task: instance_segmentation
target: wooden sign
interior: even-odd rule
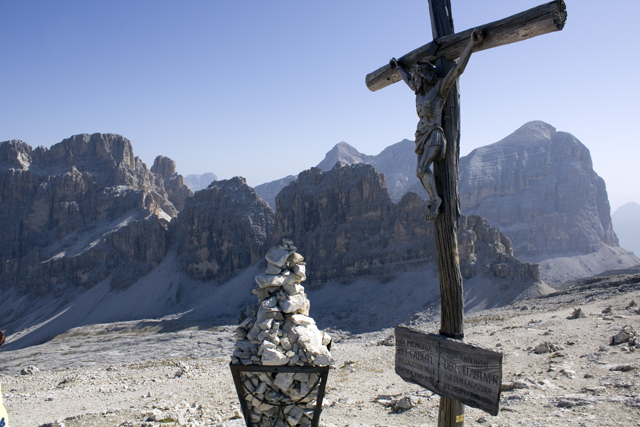
[[[395,372],[406,381],[420,385],[441,396],[456,399],[465,404],[485,411],[493,415],[498,415],[502,378],[502,353],[489,350],[438,335],[429,334],[405,327],[397,326],[395,330],[396,347]]]

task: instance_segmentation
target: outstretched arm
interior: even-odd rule
[[[397,61],[395,57],[390,60],[390,65],[392,69],[397,69],[401,77],[405,83],[409,86],[411,90],[415,92],[416,90],[413,84],[411,77],[409,73],[404,67],[404,66]]]
[[[440,93],[442,97],[446,98],[453,84],[464,71],[471,55],[473,47],[479,44],[483,38],[483,32],[479,29],[475,29],[472,34],[468,43],[458,60],[458,62],[449,72],[442,82]]]

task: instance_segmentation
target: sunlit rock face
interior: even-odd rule
[[[18,291],[32,296],[57,295],[69,289],[87,289],[112,274],[112,287],[124,288],[152,269],[166,254],[166,230],[169,222],[178,212],[169,199],[161,177],[148,170],[145,164],[134,154],[130,141],[121,136],[112,134],[81,134],[64,140],[48,149],[41,147],[33,148],[24,142],[13,140],[0,143],[0,220],[4,226],[0,229],[0,289],[15,286]]]
[[[274,241],[283,237],[292,238],[308,257],[309,268],[313,271],[312,283],[320,283],[335,279],[342,280],[363,276],[383,278],[414,267],[437,262],[433,222],[425,222],[426,202],[414,193],[406,193],[397,205],[392,202],[386,188],[385,177],[369,165],[357,164],[348,166],[337,166],[326,173],[315,167],[300,174],[298,180],[283,189],[277,198],[276,223]],[[514,257],[510,240],[485,220],[477,216],[462,216],[459,222],[460,259],[463,276],[468,278],[480,275],[498,279],[518,277],[524,280],[538,281],[539,273],[536,265],[519,261]]]
[[[176,162],[169,158],[164,156],[157,156],[151,169],[151,172],[162,178],[165,190],[166,190],[168,199],[171,201],[178,210],[183,210],[182,209],[187,198],[192,196],[193,192],[185,183],[183,176],[177,173]]]
[[[198,280],[212,280],[223,281],[232,277],[241,270],[260,260],[264,255],[268,247],[268,241],[273,233],[274,225],[274,212],[240,176],[228,180],[213,181],[207,189],[196,192],[193,197],[186,199],[185,205],[178,218],[171,223],[171,236],[172,246],[179,255],[178,259],[182,270],[191,277]]]
[[[589,150],[570,133],[557,132],[555,128],[541,121],[534,121],[526,124],[512,134],[498,142],[475,150],[460,160],[460,197],[462,211],[466,214],[479,214],[512,239],[515,256],[538,257],[561,254],[591,253],[599,250],[602,244],[617,246],[618,240],[612,228],[609,203],[604,181],[594,171]]]
[[[337,163],[343,166],[357,164],[369,164],[375,167],[377,171],[384,174],[387,184],[387,191],[394,202],[399,202],[403,195],[409,191],[418,192],[424,192],[415,174],[416,164],[415,146],[414,142],[406,139],[387,147],[377,155],[368,155],[361,153],[346,142],[341,142],[335,145],[330,151],[326,153],[325,157],[316,167],[325,172],[330,171]],[[276,211],[276,205],[275,199],[278,193],[290,183],[296,180],[297,176],[290,175],[284,178],[259,185],[255,187],[257,193]]]

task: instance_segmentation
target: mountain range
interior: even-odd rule
[[[418,187],[412,141],[402,140],[375,156],[364,155],[345,143],[337,144],[317,167],[252,189],[243,178],[216,181],[193,194],[171,159],[159,155],[150,170],[135,154],[128,139],[110,133],[73,136],[47,149],[13,140],[0,143],[0,216],[7,226],[2,229],[0,287],[4,301],[0,309],[4,329],[11,335],[6,349],[36,344],[78,325],[177,315],[187,318],[207,318],[223,324],[231,323],[251,296],[252,280],[267,249],[286,237],[292,239],[307,261],[308,287],[318,325],[360,331],[392,326],[437,305],[439,292],[432,224],[424,221],[426,202],[410,189]],[[612,269],[640,265],[640,260],[620,247],[612,227],[604,182],[593,170],[588,149],[575,138],[542,122],[530,122],[503,140],[460,158],[460,197],[462,209],[458,237],[467,311],[500,306],[519,298],[552,292],[550,285]]]
[[[208,172],[203,174],[190,174],[184,177],[184,184],[190,189],[195,192],[206,188],[214,181],[218,180],[218,177],[214,173]]]
[[[346,142],[340,142],[329,151],[324,158],[316,167],[325,172],[330,170],[337,164],[345,165],[358,164],[369,164],[375,167],[377,171],[384,174],[386,178],[387,190],[392,200],[397,203],[410,188],[420,189],[418,180],[415,175],[416,162],[413,142],[405,139],[386,148],[377,155],[364,155]],[[284,178],[256,186],[254,190],[275,210],[276,208],[275,199],[278,193],[287,185],[297,179],[297,175],[291,175]]]
[[[512,239],[514,254],[520,259],[540,264],[542,278],[549,284],[557,284],[579,277],[584,277],[638,263],[637,259],[624,248],[631,249],[632,234],[625,230],[624,235],[629,237],[621,247],[613,228],[605,182],[594,170],[588,148],[569,133],[556,131],[554,127],[541,121],[533,121],[526,124],[499,142],[479,148],[460,158],[459,196],[462,213],[466,215],[480,215]],[[387,177],[387,187],[392,200],[398,202],[408,192],[413,192],[426,199],[426,193],[415,176],[415,158],[412,141],[404,140],[388,147],[376,156],[362,154],[344,142],[337,144],[316,167],[327,172],[334,164],[370,164]],[[275,195],[297,177],[290,177],[257,186],[255,191],[276,210]]]

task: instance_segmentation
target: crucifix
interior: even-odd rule
[[[416,94],[416,104],[420,120],[416,134],[416,152],[418,156],[417,174],[430,198],[426,219],[434,220],[441,294],[441,318],[440,335],[454,340],[463,340],[463,303],[462,278],[459,265],[457,241],[457,222],[459,217],[458,178],[459,148],[459,92],[456,80],[464,69],[471,53],[527,39],[550,32],[562,30],[566,21],[566,6],[562,0],[553,1],[507,18],[458,33],[454,33],[450,0],[429,0],[429,4],[433,41],[397,59],[393,58],[390,63],[367,75],[366,84],[371,91],[378,90],[403,79]],[[464,405],[460,400],[445,396],[447,392],[441,392],[438,427],[462,426],[464,422]],[[428,376],[428,367],[419,375]],[[396,361],[396,373],[398,369],[398,355]],[[428,168],[433,164],[433,174]],[[434,388],[441,390],[439,383]]]

